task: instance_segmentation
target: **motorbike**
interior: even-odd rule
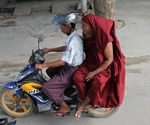
[[[49,98],[42,92],[42,86],[46,81],[50,79],[45,75],[44,74],[41,69],[35,69],[35,64],[39,63],[41,64],[45,62],[44,54],[44,50],[40,49],[40,44],[43,40],[45,38],[41,35],[38,39],[38,49],[34,51],[33,49],[27,65],[21,70],[17,76],[15,81],[9,82],[4,85],[0,95],[0,105],[3,111],[9,115],[13,117],[25,117],[30,115],[35,109],[39,111],[37,112],[42,112],[50,110],[51,112],[52,110],[57,111],[60,107],[57,105]],[[115,113],[118,109],[118,107],[110,108],[104,108],[100,107],[94,108],[95,107],[87,109],[87,113],[91,116],[97,118],[102,118],[110,116]],[[69,105],[73,112],[75,109],[78,102],[77,96],[77,92],[75,87],[72,83],[65,91],[64,94],[66,103]]]

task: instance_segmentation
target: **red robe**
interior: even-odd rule
[[[93,106],[110,107],[116,107],[122,104],[123,98],[124,98],[125,82],[125,58],[121,51],[119,42],[116,36],[115,31],[115,25],[114,21],[96,16],[92,14],[88,14],[82,18],[82,21],[92,26],[94,30],[94,35],[89,39],[84,39],[84,46],[86,57],[86,58],[83,63],[78,69],[75,73],[73,77],[74,83],[77,89],[78,93],[78,97],[82,100],[83,100],[87,97],[89,97]],[[88,72],[93,71],[102,65],[102,64],[105,60],[104,53],[105,48],[108,42],[112,42],[113,46],[114,55],[114,59],[111,65],[106,68],[106,69],[99,73],[89,82],[85,82],[85,77]]]

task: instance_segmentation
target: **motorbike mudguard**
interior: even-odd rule
[[[6,83],[4,86],[4,88],[7,88],[14,89],[18,95],[20,95],[22,91],[22,90],[18,87],[17,82],[8,82],[10,83]]]
[[[6,88],[10,88],[14,89],[18,86],[16,82],[11,82],[7,83],[3,86]]]

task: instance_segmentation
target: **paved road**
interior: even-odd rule
[[[150,41],[150,30],[149,26],[150,22],[150,0],[117,0],[116,3],[117,11],[117,15],[118,19],[125,21],[126,26],[117,32],[123,52],[127,58],[127,62],[126,67],[127,71],[126,84],[126,90],[127,94],[122,105],[118,111],[113,115],[111,117],[98,119],[89,117],[87,114],[84,114],[80,120],[76,120],[73,115],[58,118],[54,118],[50,117],[50,112],[39,113],[35,112],[28,117],[24,118],[17,118],[17,125],[79,125],[83,124],[90,125],[128,125],[149,125],[150,113],[150,93],[149,95],[150,85],[149,83],[150,79],[150,53],[149,49],[150,45],[149,39]],[[64,43],[65,36],[60,33],[55,27],[49,24],[49,20],[54,16],[54,14],[44,13],[37,13],[30,17],[19,17],[17,18],[14,26],[0,28],[0,58],[0,71],[1,85],[3,85],[5,81],[9,81],[14,79],[16,75],[20,68],[26,64],[32,48],[36,49],[36,36],[39,34],[44,34],[46,37],[45,41],[42,43],[42,47],[49,46],[56,46]],[[46,57],[50,60],[60,56],[60,54],[55,55],[51,54]],[[0,117],[8,117],[10,121],[12,118],[0,111]],[[79,28],[78,30],[80,33],[81,31]],[[58,40],[60,42],[54,42]]]

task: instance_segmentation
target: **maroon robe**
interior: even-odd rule
[[[73,77],[74,83],[77,89],[78,93],[78,97],[82,100],[83,100],[87,97],[89,97],[93,106],[112,107],[116,107],[122,104],[123,98],[124,98],[125,82],[125,58],[121,51],[119,42],[116,36],[115,31],[115,25],[114,21],[107,19],[102,18],[98,16],[96,16],[92,14],[88,14],[82,18],[82,21],[92,26],[94,30],[94,35],[89,39],[84,39],[84,46],[86,57],[86,58],[83,63],[78,69],[75,73]],[[96,70],[96,69],[102,65],[105,60],[104,53],[105,48],[108,42],[112,42],[113,46],[114,55],[114,59],[111,65],[106,68],[106,69],[99,73],[89,82],[85,82],[85,77],[88,72]]]

